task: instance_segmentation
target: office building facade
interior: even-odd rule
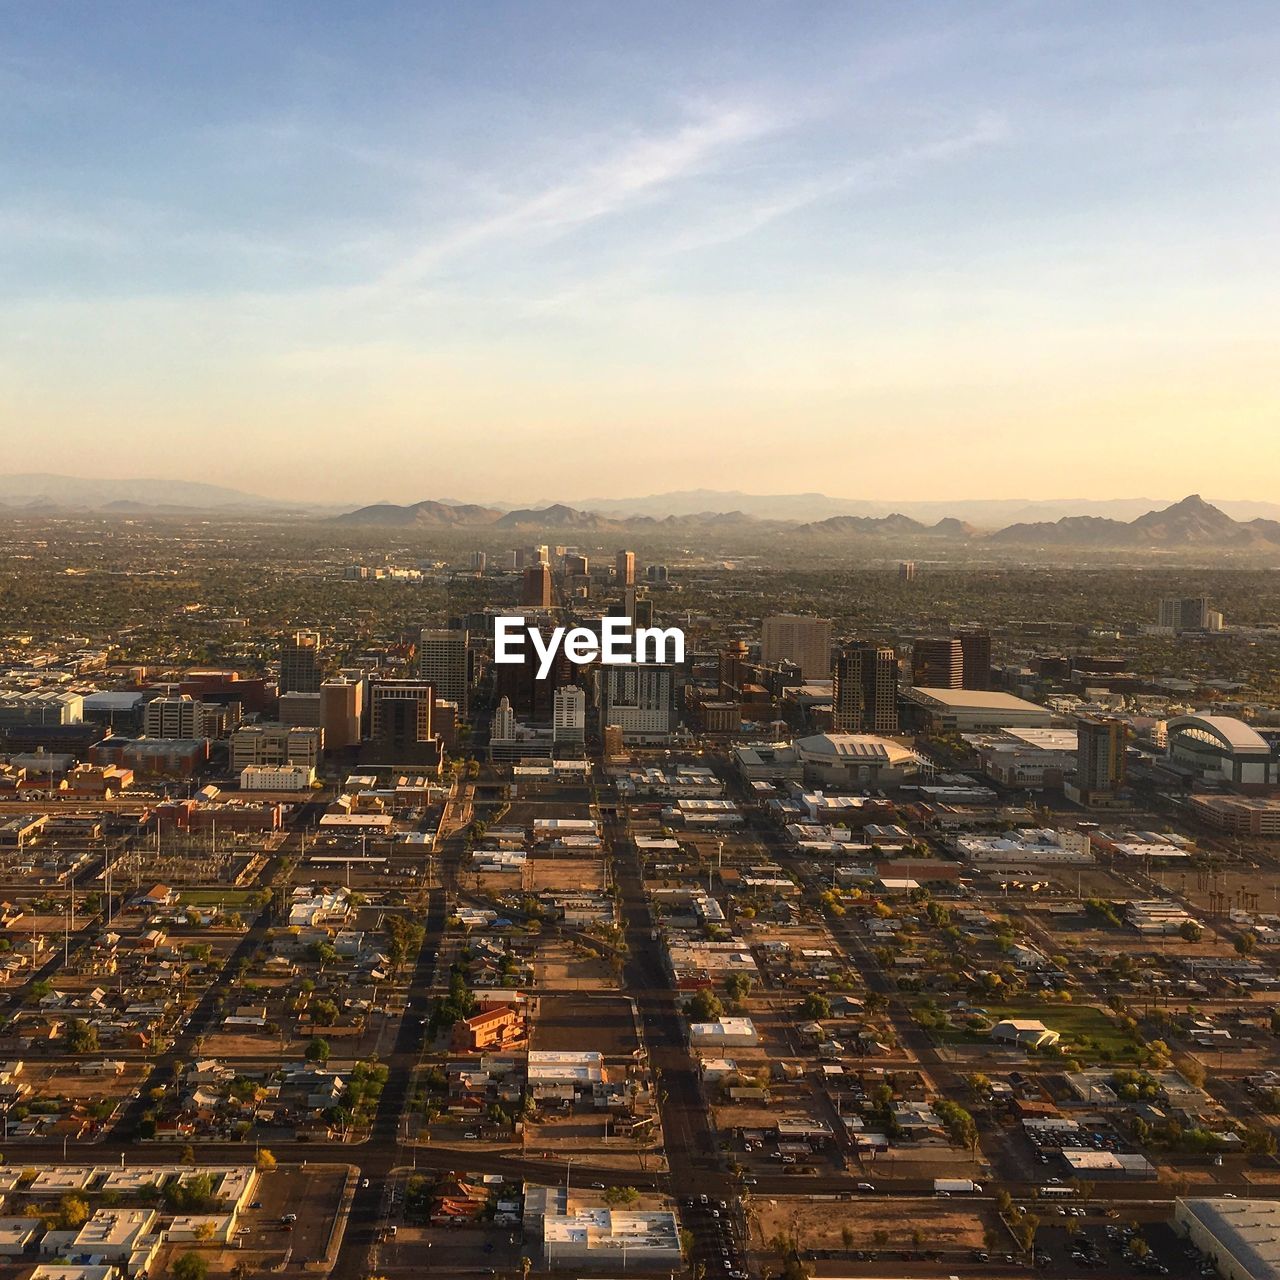
[[[321,682],[320,651],[321,645],[319,632],[299,630],[286,639],[281,648],[278,690],[280,694],[295,692],[308,693],[319,693]]]
[[[675,704],[676,672],[670,664],[630,664],[602,666],[597,669],[598,697],[602,725],[617,725],[625,742],[663,742],[669,740],[675,729]]]
[[[419,677],[434,687],[438,696],[454,703],[461,718],[465,719],[469,709],[471,669],[468,632],[464,629],[422,629],[419,644]]]
[[[761,642],[761,660],[764,665],[771,666],[783,661],[789,661],[799,666],[805,679],[825,679],[831,668],[831,622],[827,619],[796,615],[773,615],[763,619]]]
[[[898,661],[896,651],[891,647],[866,644],[852,644],[844,647],[837,656],[832,671],[832,705],[834,730],[838,733],[889,733],[897,731],[899,724],[898,701]]]
[[[550,567],[544,561],[525,567],[522,577],[520,603],[524,608],[549,608],[552,604],[552,580]]]
[[[919,637],[912,644],[912,684],[918,687],[930,688],[957,689],[963,688],[964,658],[962,645],[957,637]]]
[[[427,764],[437,762],[439,754],[432,723],[434,692],[430,684],[421,680],[375,680],[370,688],[368,760],[381,763]]]

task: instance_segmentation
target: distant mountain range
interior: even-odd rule
[[[335,517],[336,524],[405,528],[471,527],[504,530],[603,532],[633,532],[739,526],[749,529],[770,529],[815,539],[858,538],[925,538],[951,542],[982,542],[1004,546],[1151,549],[1211,548],[1280,551],[1280,520],[1257,518],[1240,522],[1195,494],[1160,510],[1148,510],[1129,521],[1094,515],[1067,515],[1053,521],[1016,522],[989,533],[952,516],[927,524],[897,511],[884,516],[837,515],[805,522],[763,519],[743,511],[670,514],[661,519],[646,515],[614,517],[561,504],[503,512],[495,507],[466,506],[430,501],[408,505],[378,504]]]
[[[45,473],[0,475],[0,509],[35,514],[63,511],[98,511],[121,514],[176,514],[213,511],[294,512],[317,509],[307,504],[278,500],[224,486],[164,477],[116,479],[77,477]]]
[[[1192,495],[1162,510],[1149,512],[1129,522],[1090,516],[1068,516],[1053,522],[1017,523],[989,535],[992,541],[1005,543],[1067,546],[1157,548],[1219,547],[1239,549],[1280,547],[1280,521],[1259,518],[1239,522],[1197,495]]]
[[[640,515],[657,517],[737,512],[763,519],[814,522],[840,515],[882,517],[900,513],[928,525],[948,517],[985,529],[1002,528],[1015,523],[1053,522],[1065,516],[1096,516],[1126,522],[1169,504],[1169,500],[1140,497],[1108,499],[1075,498],[1046,500],[1019,499],[897,500],[846,499],[818,493],[757,495],[740,492],[699,489],[669,492],[636,498],[586,498],[573,501],[574,507],[618,518]],[[1264,518],[1280,519],[1280,502],[1236,500],[1210,500],[1237,521]],[[548,505],[542,501],[531,504],[536,507]]]
[[[384,502],[344,511],[340,506],[285,501],[219,485],[164,477],[109,479],[30,473],[0,476],[0,512],[29,515],[87,512],[121,515],[235,514],[325,518],[342,525],[404,529],[482,529],[572,534],[772,530],[819,540],[892,538],[996,546],[1055,548],[1272,550],[1280,547],[1280,503],[1235,500],[1212,503],[1194,495],[1171,505],[1140,499],[1026,501],[1015,499],[901,503],[835,498],[820,493],[769,495],[699,489],[632,498],[543,503],[514,508],[500,502],[478,504],[443,498],[402,505]]]

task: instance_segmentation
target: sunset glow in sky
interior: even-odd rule
[[[1205,493],[1264,498],[1280,489],[1280,12],[1273,3],[990,4],[694,3],[629,5],[601,3],[6,4],[0,87],[0,470],[118,475],[171,473],[298,499],[566,498],[698,487],[922,498]]]

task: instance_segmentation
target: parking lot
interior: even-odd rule
[[[744,1280],[747,1274],[747,1265],[743,1251],[737,1208],[724,1200],[715,1200],[705,1195],[684,1200],[680,1212],[682,1227],[693,1234],[691,1261],[705,1265],[708,1276],[724,1275],[733,1280]]]

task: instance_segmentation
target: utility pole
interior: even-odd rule
[[[66,914],[64,918],[64,967],[69,967],[69,950],[70,938],[74,923],[74,871],[68,876],[69,890],[69,896]]]

